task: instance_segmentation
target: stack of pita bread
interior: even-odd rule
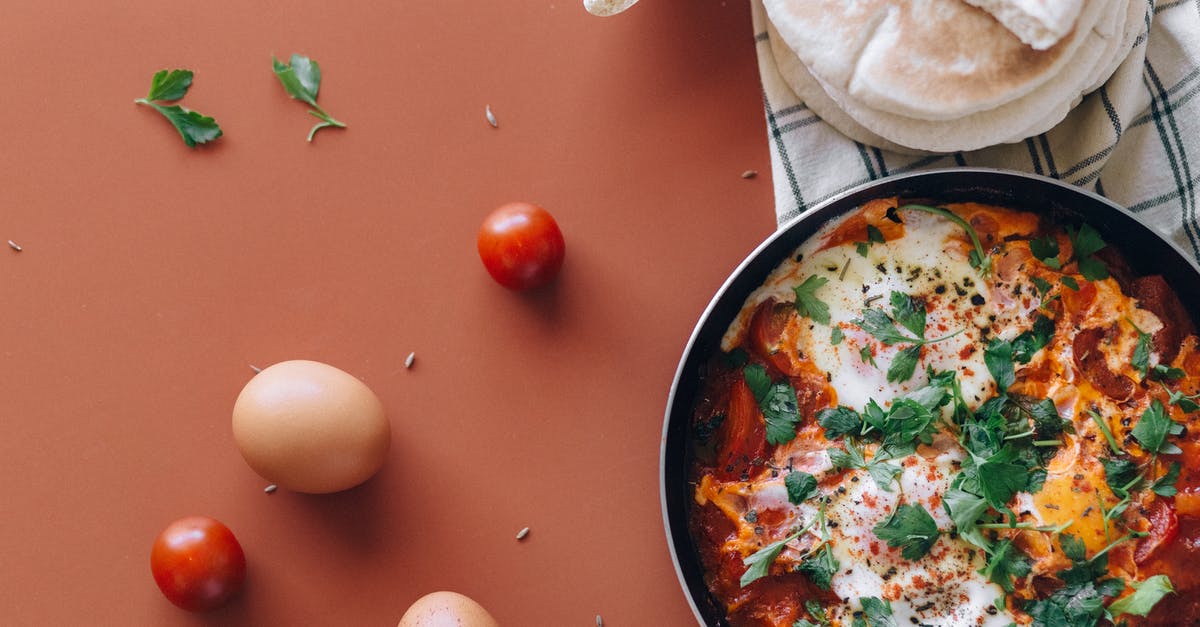
[[[1061,121],[1084,95],[1100,87],[1129,53],[1146,17],[1146,0],[762,0],[769,20],[770,46],[786,82],[817,115],[855,141],[900,152],[954,152],[1019,141],[1043,133]]]

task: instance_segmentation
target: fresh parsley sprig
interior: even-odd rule
[[[934,339],[925,339],[926,312],[923,303],[902,292],[892,291],[890,295],[891,316],[879,309],[869,308],[863,310],[862,317],[851,321],[885,345],[906,344],[910,345],[898,352],[893,359],[886,376],[888,382],[900,382],[909,380],[915,372],[922,346],[947,340],[962,333],[963,329],[949,335]],[[910,333],[904,333],[897,325]]]
[[[887,520],[873,527],[874,534],[893,548],[900,548],[902,557],[907,560],[916,561],[927,555],[940,534],[936,522],[925,508],[918,504],[901,504]]]
[[[907,204],[897,208],[897,211],[914,210],[934,214],[949,220],[964,230],[971,241],[973,249],[969,255],[969,264],[983,276],[987,276],[991,270],[991,260],[985,251],[975,229],[965,220],[947,209],[943,208],[917,204]]]
[[[1184,432],[1184,426],[1172,420],[1159,400],[1154,399],[1133,428],[1131,434],[1149,454],[1178,454],[1183,452],[1180,448],[1167,440],[1168,436],[1179,435]]]
[[[1061,270],[1063,266],[1073,260],[1077,262],[1079,273],[1088,281],[1096,281],[1108,278],[1109,274],[1106,264],[1094,255],[1107,246],[1097,230],[1084,222],[1077,230],[1068,227],[1067,232],[1072,245],[1073,252],[1071,258],[1065,263],[1059,260],[1060,248],[1056,239],[1049,235],[1033,239],[1029,242],[1031,253],[1046,266],[1056,270]],[[1068,276],[1061,277],[1065,285],[1078,291],[1078,286],[1073,279],[1067,284]]]
[[[154,74],[149,92],[146,97],[136,99],[135,103],[151,107],[159,112],[174,126],[187,146],[192,147],[214,140],[222,135],[222,131],[214,119],[184,108],[179,105],[165,105],[160,103],[177,101],[184,97],[192,84],[194,72],[184,69],[169,70],[164,69]]]
[[[777,445],[791,441],[795,436],[795,429],[800,420],[796,391],[788,381],[773,382],[762,364],[755,363],[746,366],[743,370],[743,377],[764,416],[766,428],[766,439],[770,444]]]
[[[811,319],[823,325],[829,325],[831,319],[828,305],[816,296],[816,291],[827,283],[828,278],[812,275],[800,284],[794,287],[795,299],[795,308],[800,315]]]
[[[307,136],[307,141],[311,142],[317,131],[327,127],[345,128],[346,124],[331,117],[316,101],[321,81],[321,72],[318,62],[300,54],[292,54],[289,65],[272,56],[273,71],[288,94],[294,99],[302,101],[310,106],[309,114],[321,120],[310,131]]]

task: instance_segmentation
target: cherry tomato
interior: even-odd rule
[[[487,270],[496,281],[509,289],[522,290],[536,288],[550,283],[557,275],[563,262],[565,247],[563,236],[553,216],[540,206],[524,202],[513,202],[501,206],[487,216],[480,228],[477,243],[480,256]]]
[[[244,581],[246,564],[243,549],[229,528],[215,519],[204,516],[190,516],[175,521],[166,527],[155,540],[151,554],[151,568],[155,581],[167,599],[179,607],[189,611],[199,612],[217,608],[241,590]]]

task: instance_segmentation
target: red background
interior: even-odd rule
[[[673,571],[662,527],[657,480],[662,417],[674,369],[694,322],[727,274],[774,227],[767,148],[748,5],[738,0],[646,0],[620,17],[589,16],[577,1],[249,2],[51,2],[7,3],[0,26],[0,239],[20,243],[24,252],[0,248],[0,614],[12,625],[393,625],[418,595],[446,588],[473,596],[506,625],[609,625],[684,625],[694,622]],[[393,450],[382,473],[358,489],[324,498],[264,489],[232,444],[229,419],[234,399],[256,366],[295,358],[322,360],[359,376],[382,398],[393,425]],[[250,561],[246,590],[234,603],[208,616],[190,616],[166,602],[155,586],[147,564],[151,542],[168,521],[189,514],[213,515],[234,529]],[[510,293],[490,280],[475,254],[475,233],[485,213],[510,199],[540,202],[557,216],[567,241],[567,261],[555,288],[535,294]],[[212,145],[190,151],[160,115],[135,103],[159,68],[194,69],[196,80],[182,104],[216,118],[226,134]],[[321,131],[311,145],[303,140],[313,121],[271,74],[270,55],[310,54],[325,71],[319,102],[350,129]],[[494,110],[500,129],[486,124],[485,104]]]

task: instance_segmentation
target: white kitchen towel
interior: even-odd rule
[[[817,117],[783,81],[772,54],[761,0],[752,0],[759,67],[763,87],[778,220],[780,225],[839,192],[885,176],[925,169],[964,166],[1005,168],[1049,176],[1092,190],[1126,207],[1200,261],[1200,217],[1198,207],[1200,177],[1200,0],[1132,0],[1149,5],[1144,27],[1125,61],[1103,87],[1085,97],[1064,121],[1050,131],[1014,144],[1005,144],[969,152],[916,156],[886,151],[851,140]]]

